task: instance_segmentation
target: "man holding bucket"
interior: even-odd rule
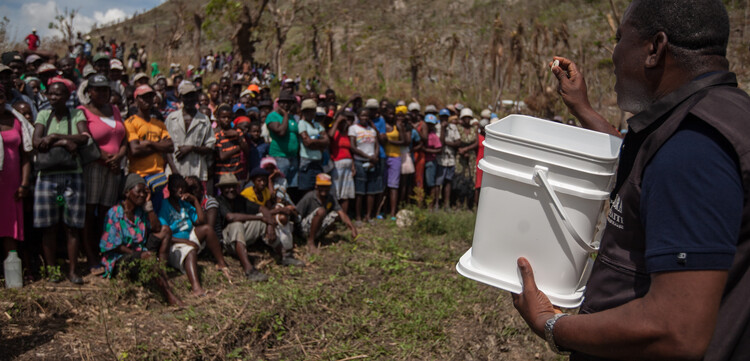
[[[536,287],[531,263],[523,257],[517,260],[524,286],[522,293],[513,296],[515,306],[534,332],[547,340],[554,352],[572,352],[571,360],[632,359],[678,359],[737,360],[750,358],[750,171],[750,97],[737,87],[736,76],[728,71],[726,52],[730,28],[727,12],[720,0],[635,0],[626,11],[617,33],[618,44],[613,54],[619,107],[636,115],[628,120],[629,128],[623,144],[615,189],[612,193],[608,221],[579,315],[567,315],[554,308],[545,294]],[[586,128],[619,135],[588,103],[585,81],[572,62],[562,57],[551,68],[560,82],[559,91],[570,110]]]

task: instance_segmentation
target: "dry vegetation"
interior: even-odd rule
[[[310,77],[317,74],[325,87],[333,87],[343,94],[358,92],[371,96],[408,99],[415,98],[424,103],[462,102],[478,109],[493,104],[498,100],[525,100],[529,106],[528,113],[545,117],[557,114],[569,116],[555,92],[555,82],[545,65],[555,54],[575,59],[586,76],[593,105],[616,125],[620,125],[626,116],[617,109],[614,98],[611,53],[614,43],[614,31],[629,0],[577,0],[563,1],[541,0],[400,0],[378,1],[354,0],[300,0],[290,1],[268,0],[170,0],[155,8],[120,23],[92,31],[95,40],[100,34],[129,42],[146,43],[153,60],[165,63],[197,64],[200,55],[210,50],[225,51],[240,49],[242,54],[252,54],[257,61],[270,63],[274,70]],[[732,70],[738,73],[741,85],[746,89],[750,74],[745,65],[750,59],[747,23],[750,15],[750,1],[724,0],[730,12],[732,28],[729,51]]]
[[[108,281],[87,276],[87,285],[79,288],[66,283],[55,285],[39,282],[19,290],[0,291],[1,359],[38,360],[81,359],[85,360],[128,359],[172,360],[355,360],[553,360],[557,359],[536,336],[530,333],[513,308],[509,294],[461,277],[455,271],[455,262],[470,245],[474,216],[467,212],[425,214],[417,210],[419,223],[409,229],[399,229],[391,222],[366,227],[358,240],[351,241],[344,230],[333,235],[319,257],[306,257],[308,268],[284,268],[273,264],[265,249],[252,252],[271,279],[268,283],[249,283],[240,279],[238,262],[232,261],[234,285],[215,272],[210,261],[201,260],[203,285],[212,292],[204,298],[190,298],[186,277],[175,272],[171,277],[177,291],[189,304],[184,308],[167,307],[154,292],[123,280]]]
[[[386,1],[338,0],[334,2],[319,0],[275,1],[265,0],[213,0],[206,2],[191,0],[171,0],[157,8],[123,23],[93,32],[144,41],[161,61],[175,61],[184,64],[197,63],[198,55],[209,50],[229,51],[236,41],[245,5],[252,21],[249,36],[255,59],[270,63],[273,69],[306,76],[318,75],[324,86],[332,86],[343,94],[358,92],[378,97],[418,99],[423,103],[463,102],[476,108],[485,107],[501,99],[527,101],[529,113],[546,117],[567,112],[555,93],[555,82],[545,65],[555,54],[575,59],[587,77],[592,104],[618,126],[625,117],[615,106],[611,57],[616,26],[629,0],[578,0],[564,1],[538,0],[394,0]],[[742,83],[750,77],[745,65],[750,58],[746,25],[750,9],[748,1],[725,1],[730,11],[732,30],[729,58]],[[176,43],[169,43],[181,22],[189,34]]]

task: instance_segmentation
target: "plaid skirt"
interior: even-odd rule
[[[61,214],[64,223],[70,227],[77,228],[83,228],[85,220],[85,192],[82,174],[68,174],[42,175],[38,176],[34,194],[34,220],[33,224],[35,228],[43,228],[52,226],[59,223]],[[60,197],[58,204],[58,196]]]
[[[83,172],[86,195],[86,204],[110,207],[116,203],[121,192],[120,185],[122,178],[121,171],[114,173],[107,167],[96,161],[88,164],[83,168]]]

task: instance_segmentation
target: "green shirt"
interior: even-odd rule
[[[49,127],[46,135],[56,134],[71,135],[79,135],[77,127],[79,122],[87,122],[84,112],[78,109],[69,109],[72,120],[70,131],[68,134],[68,121],[71,120],[67,117],[60,120],[53,117],[51,109],[45,109],[38,112],[35,124],[40,124],[45,126],[45,128]],[[62,171],[40,171],[39,175],[72,174],[78,174],[82,173],[82,168],[80,162],[80,158],[76,157],[79,166],[74,170]],[[50,121],[51,118],[55,120]]]
[[[272,140],[269,149],[269,156],[276,157],[292,158],[298,156],[299,149],[298,128],[298,123],[290,113],[288,121],[288,130],[284,136],[280,136],[272,131],[269,126],[269,133]],[[276,122],[281,123],[283,122],[283,117],[277,112],[273,111],[267,115],[265,123],[268,124]]]

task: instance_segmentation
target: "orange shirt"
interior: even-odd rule
[[[135,114],[124,121],[128,136],[128,142],[135,140],[158,142],[164,139],[170,139],[167,129],[164,123],[155,118],[151,118],[148,122]],[[154,174],[164,172],[164,168],[165,162],[163,154],[157,152],[141,157],[129,157],[129,172],[136,173],[143,177]]]

